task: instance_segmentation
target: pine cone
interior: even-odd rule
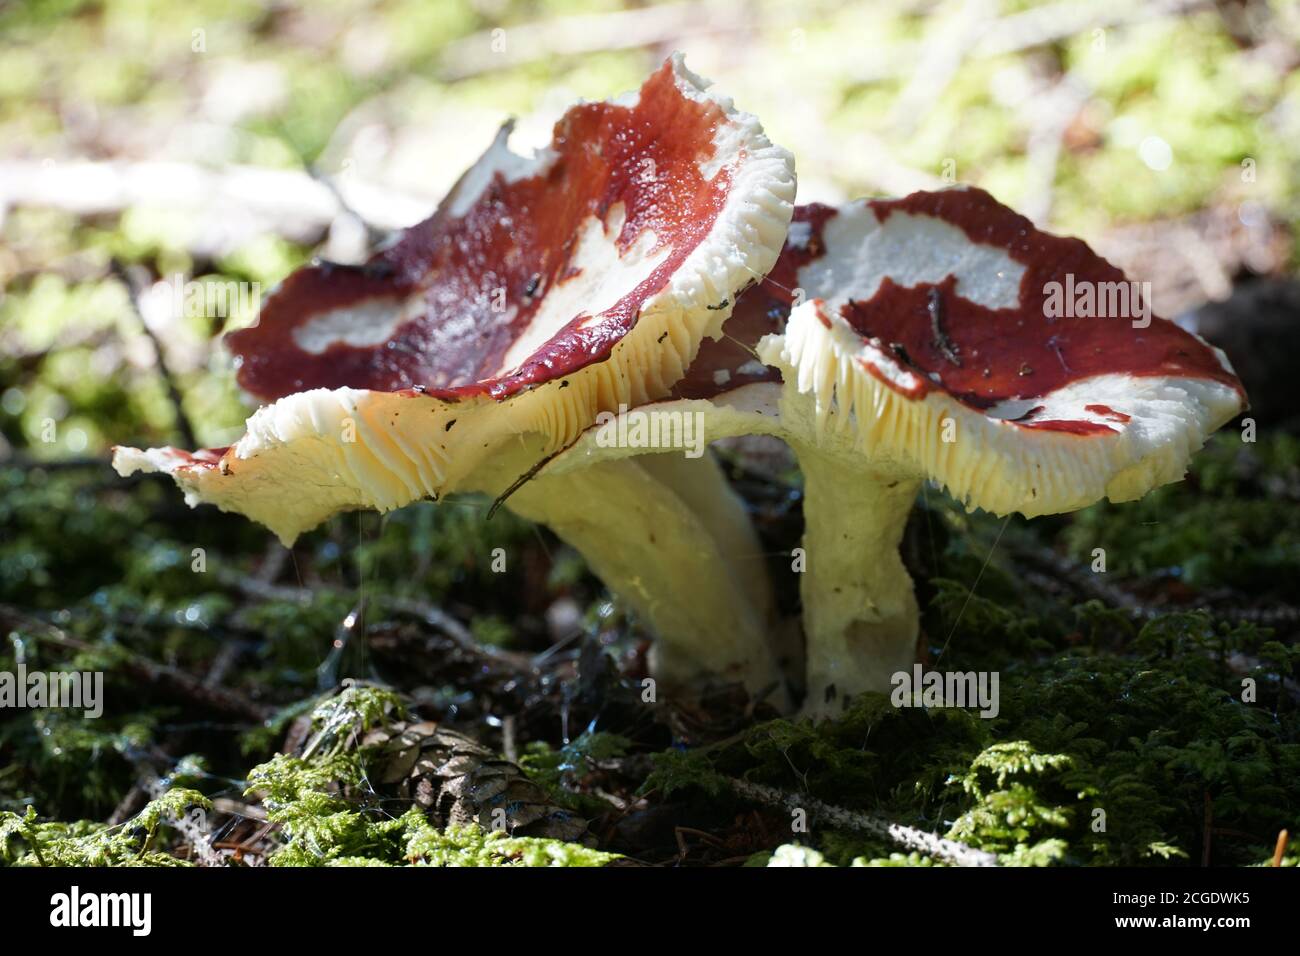
[[[551,838],[591,845],[594,841],[585,819],[555,804],[544,789],[527,778],[517,764],[501,758],[471,738],[428,721],[392,723],[369,732],[360,743],[377,748],[370,764],[371,784],[378,788],[392,789],[397,797],[413,801],[424,809],[436,826],[475,823],[486,830],[503,826],[509,835]]]

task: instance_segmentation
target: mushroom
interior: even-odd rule
[[[921,481],[935,480],[968,507],[1033,516],[1074,511],[1106,497],[1116,502],[1136,499],[1155,486],[1182,479],[1189,458],[1213,432],[1244,408],[1244,391],[1223,354],[1171,322],[1151,315],[1140,288],[1079,240],[1049,236],[981,190],[960,187],[893,200],[863,200],[840,207],[798,206],[784,251],[767,280],[741,297],[721,343],[707,343],[673,398],[652,408],[704,415],[710,439],[758,432],[781,437],[794,449],[804,476],[805,571],[801,580],[806,657],[806,715],[834,715],[858,692],[887,690],[893,673],[911,668],[916,652],[919,610],[897,548]],[[599,447],[591,430],[546,469],[577,467],[628,452]],[[1098,294],[1109,304],[1128,296],[1124,314],[1098,314]],[[756,341],[761,365],[746,359],[745,346]]]
[[[1245,394],[1222,353],[1151,312],[1144,291],[1079,241],[1047,235],[979,189],[956,189],[792,211],[793,163],[749,117],[714,95],[674,56],[632,97],[573,108],[558,125],[552,147],[528,160],[506,149],[508,126],[433,215],[359,268],[321,264],[293,274],[269,301],[258,325],[230,336],[243,387],[267,400],[233,448],[202,451],[116,449],[118,471],[166,471],[193,503],[209,502],[263,522],[287,543],[335,512],[357,508],[387,509],[453,491],[485,490],[574,543],[611,588],[628,599],[657,633],[659,672],[684,681],[706,674],[735,677],[757,691],[778,677],[765,635],[772,603],[754,530],[711,458],[674,458],[634,442],[601,440],[639,415],[694,420],[710,440],[756,432],[780,436],[793,447],[805,475],[804,606],[806,713],[833,714],[856,692],[883,689],[916,655],[918,607],[896,548],[920,482],[933,479],[969,507],[1031,516],[1072,511],[1103,498],[1126,501],[1182,476],[1191,454],[1244,407]]]
[[[758,121],[715,93],[675,54],[632,95],[571,108],[556,125],[552,145],[528,159],[508,150],[509,124],[429,219],[407,230],[360,267],[320,263],[295,272],[269,297],[255,326],[228,335],[242,388],[268,403],[251,415],[244,436],[230,448],[199,451],[115,448],[117,472],[165,472],[173,477],[191,505],[209,503],[265,524],[287,545],[334,513],[363,508],[390,511],[414,500],[459,491],[513,492],[509,506],[552,527],[578,547],[612,590],[625,596],[661,638],[698,644],[684,657],[757,690],[778,680],[760,612],[735,614],[753,603],[751,582],[717,574],[719,553],[732,545],[757,548],[747,516],[710,459],[610,463],[569,479],[526,481],[537,464],[571,443],[599,414],[663,397],[689,366],[704,339],[718,335],[740,290],[770,269],[786,235],[794,193],[793,157],[767,140]]]

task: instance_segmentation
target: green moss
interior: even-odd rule
[[[74,823],[42,822],[33,807],[29,806],[23,815],[0,810],[0,860],[7,865],[22,866],[178,866],[184,864],[170,853],[153,849],[155,838],[169,821],[176,821],[192,808],[210,809],[212,804],[201,794],[188,788],[173,788],[147,804],[135,817],[116,827],[85,821]]]
[[[471,825],[435,828],[418,806],[409,806],[398,816],[399,804],[383,799],[368,786],[367,748],[344,748],[347,736],[392,718],[402,705],[393,694],[374,688],[351,688],[319,705],[312,717],[317,736],[304,757],[279,754],[249,773],[248,793],[261,799],[270,820],[280,825],[282,844],[269,858],[275,866],[370,865],[493,866],[601,866],[617,857],[563,841],[517,837]],[[570,755],[620,752],[614,742],[597,737]],[[562,765],[554,765],[555,774],[564,773]]]
[[[578,844],[554,840],[507,836],[504,832],[488,831],[473,825],[448,827],[440,830],[432,826],[424,815],[414,808],[402,818],[406,833],[405,859],[412,864],[426,866],[517,866],[540,867],[584,867],[601,866],[618,859],[617,855],[590,849]]]
[[[1300,485],[1300,439],[1283,433],[1249,444],[1230,434],[1221,434],[1195,459],[1187,480],[1157,489],[1138,501],[1119,505],[1101,504],[1078,513],[1063,537],[1073,557],[1090,565],[1094,548],[1105,548],[1108,574],[1125,580],[1160,575],[1199,590],[1228,587],[1287,600],[1300,588],[1300,511],[1295,498]]]
[[[581,778],[600,762],[622,757],[630,745],[629,739],[614,734],[598,732],[586,732],[558,750],[541,741],[531,742],[518,762],[529,778],[545,788],[552,799],[559,805],[584,815],[595,816],[607,810],[609,803],[580,791]]]
[[[764,865],[768,867],[829,867],[834,865],[827,862],[822,854],[814,849],[797,844],[785,844],[780,846],[770,854]]]
[[[1081,864],[1100,865],[1166,864],[1186,859],[1200,847],[1207,799],[1217,826],[1253,836],[1216,842],[1217,860],[1246,865],[1265,856],[1279,829],[1296,827],[1300,795],[1300,715],[1280,687],[1282,678],[1294,674],[1300,655],[1251,625],[1221,626],[1204,614],[1177,614],[1155,619],[1141,628],[1132,641],[1133,657],[1069,652],[1012,663],[1001,675],[1001,708],[997,719],[982,720],[972,710],[895,710],[884,695],[867,695],[839,720],[818,725],[781,719],[756,726],[725,746],[660,755],[646,787],[672,792],[698,787],[716,796],[728,794],[722,775],[744,778],[933,831],[1001,855],[1007,865]],[[889,850],[820,826],[812,821],[811,842],[836,863]],[[1243,701],[1243,678],[1227,664],[1243,653],[1256,657],[1254,703]]]

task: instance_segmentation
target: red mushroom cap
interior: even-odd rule
[[[243,387],[272,402],[250,417],[244,437],[222,453],[118,448],[113,461],[119,472],[163,471],[174,476],[192,504],[205,501],[259,520],[287,542],[337,511],[367,507],[385,510],[481,482],[506,443],[525,441],[542,457],[569,443],[603,411],[665,396],[708,336],[718,335],[739,290],[772,267],[788,227],[794,190],[793,159],[768,141],[757,120],[714,93],[674,55],[635,94],[572,108],[556,125],[552,146],[529,159],[509,152],[507,125],[482,159],[461,178],[436,213],[358,267],[318,264],[295,273],[269,298],[257,324],[228,336]]]
[[[767,143],[752,118],[732,112],[729,100],[714,98],[675,56],[648,79],[635,97],[576,105],[556,124],[552,146],[529,160],[507,150],[508,124],[483,159],[463,176],[439,210],[359,267],[317,264],[292,274],[268,300],[256,325],[230,334],[226,342],[237,358],[239,384],[260,398],[272,399],[313,388],[414,389],[445,400],[485,395],[498,400],[604,361],[712,233],[736,193],[746,194],[762,176],[777,197],[749,225],[764,246],[779,240],[789,215],[779,194],[794,185],[787,153]],[[670,342],[687,362],[699,336],[681,335]],[[771,263],[761,255],[738,257],[759,274]],[[731,293],[723,276],[715,276],[717,287],[700,291],[726,299]]]
[[[793,280],[810,298],[792,311],[783,334],[763,340],[759,354],[783,370],[789,388],[813,397],[820,422],[836,410],[837,427],[854,431],[859,444],[874,455],[942,481],[961,499],[997,512],[1047,513],[1078,508],[1105,495],[1120,501],[1182,476],[1187,460],[1208,435],[1244,408],[1245,392],[1223,354],[1192,334],[1151,312],[1148,293],[1079,240],[1048,235],[980,189],[962,187],[892,200],[859,201],[792,228],[787,247],[801,244],[809,258],[795,266]]]

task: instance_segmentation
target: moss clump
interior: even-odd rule
[[[418,806],[411,806],[395,818],[378,798],[359,803],[342,795],[345,788],[365,788],[364,753],[350,753],[308,760],[281,755],[255,769],[250,776],[251,789],[261,792],[270,819],[282,825],[285,843],[270,856],[272,866],[402,865],[455,866],[603,866],[618,856],[558,840],[518,837],[472,825],[435,827]]]
[[[512,837],[500,831],[488,831],[476,826],[449,826],[441,830],[433,827],[422,813],[413,807],[403,817],[406,840],[405,849],[407,861],[415,865],[452,866],[592,867],[605,865],[617,859],[617,855],[594,850],[575,843],[526,837]]]
[[[768,867],[828,867],[832,866],[821,853],[814,849],[797,844],[785,844],[778,847],[768,855],[764,865]]]
[[[270,820],[281,825],[282,844],[268,858],[276,866],[407,865],[460,866],[602,866],[617,856],[559,840],[511,836],[502,831],[486,830],[473,824],[436,827],[419,806],[381,795],[371,786],[370,775],[374,747],[355,745],[359,735],[404,712],[402,700],[390,691],[372,687],[352,687],[318,705],[312,719],[315,734],[302,756],[278,755],[250,772],[247,792],[260,798]],[[570,753],[574,759],[585,759],[585,753],[618,753],[618,743],[598,736]]]
[[[543,787],[557,804],[583,814],[593,816],[608,809],[608,802],[580,791],[581,778],[601,762],[622,757],[627,751],[631,742],[626,738],[615,734],[599,732],[587,732],[560,748],[554,748],[541,741],[531,743],[519,761],[519,765],[533,781]]]
[[[1040,838],[1043,832],[1067,830],[1072,820],[1073,809],[1042,800],[1032,780],[1049,772],[1070,769],[1073,760],[1065,754],[1038,754],[1027,741],[1012,741],[991,745],[973,760],[967,773],[953,781],[975,802],[949,828],[948,837],[998,852],[1006,862],[1016,865],[1045,865],[1059,861],[1065,853],[1067,842],[1055,837]]]
[[[173,854],[151,848],[160,829],[193,809],[207,811],[212,805],[202,794],[187,788],[174,788],[147,804],[136,816],[122,824],[113,827],[86,821],[67,823],[41,820],[33,807],[29,806],[23,816],[9,811],[0,812],[0,860],[7,866],[178,866],[187,865]]]
[[[1094,548],[1105,547],[1109,574],[1131,580],[1155,575],[1195,589],[1230,588],[1292,602],[1300,584],[1300,438],[1283,433],[1255,443],[1243,443],[1237,435],[1217,434],[1195,460],[1187,481],[1160,487],[1140,500],[1119,505],[1103,504],[1079,512],[1064,534],[1065,545],[1078,560],[1088,562]]]
[[[1300,665],[1300,654],[1252,625],[1218,625],[1204,613],[1179,613],[1149,621],[1132,638],[1129,657],[1076,651],[1015,663],[1002,673],[1000,714],[986,721],[967,709],[894,709],[884,695],[867,695],[835,722],[777,720],[758,725],[723,746],[659,755],[647,786],[670,793],[695,786],[717,796],[728,793],[723,777],[738,777],[882,816],[999,854],[1006,865],[1158,865],[1181,862],[1203,850],[1206,807],[1212,815],[1215,861],[1247,865],[1268,857],[1279,829],[1296,829],[1300,792],[1300,712],[1281,686]],[[812,818],[808,841],[834,863],[885,859],[898,848],[831,829]],[[1245,658],[1256,662],[1245,676],[1229,666]]]

